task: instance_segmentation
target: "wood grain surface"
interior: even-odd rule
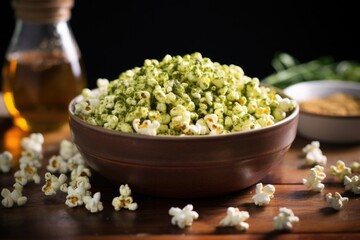
[[[255,186],[230,194],[210,198],[188,199],[157,198],[133,193],[134,201],[138,203],[139,207],[136,211],[121,210],[116,212],[111,205],[112,199],[119,195],[118,186],[114,185],[103,177],[94,172],[90,180],[92,185],[91,192],[101,191],[104,208],[102,212],[92,214],[82,206],[75,208],[69,208],[65,203],[66,193],[58,192],[56,196],[45,196],[40,189],[44,184],[44,174],[48,159],[59,151],[58,147],[59,141],[65,138],[70,139],[69,130],[65,128],[58,132],[45,135],[43,166],[40,170],[41,184],[28,183],[24,188],[23,194],[28,197],[28,201],[24,206],[7,209],[0,205],[0,239],[150,239],[182,239],[186,237],[193,239],[332,239],[360,239],[360,196],[345,191],[343,184],[329,174],[329,168],[340,159],[349,164],[354,160],[360,161],[360,144],[337,145],[321,143],[321,148],[329,160],[325,167],[327,176],[323,193],[309,191],[302,183],[309,171],[309,167],[305,166],[301,149],[312,140],[297,137],[280,165],[270,173],[261,181],[265,184],[270,183],[276,187],[275,196],[269,205],[263,207],[255,206],[251,199],[255,191]],[[219,221],[226,215],[226,211],[229,206],[236,207],[243,211],[248,211],[250,215],[248,222],[250,226],[248,231],[242,233],[234,228],[226,228],[218,227]],[[167,211],[172,207],[183,207],[190,202],[201,217],[184,230],[170,224],[171,217]],[[3,121],[0,126],[1,142],[0,152],[6,149],[19,154],[19,140],[27,135],[13,128],[8,121]],[[282,232],[274,231],[273,224],[273,217],[277,215],[280,207],[290,208],[300,219],[299,223],[294,223],[292,231]],[[329,207],[324,198],[324,194],[337,191],[350,199],[349,203],[340,211],[336,211]],[[16,170],[16,166],[10,173],[0,173],[0,188],[12,188],[14,181],[13,174]]]

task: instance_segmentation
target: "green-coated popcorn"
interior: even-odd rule
[[[269,126],[285,118],[292,112],[296,105],[296,101],[281,97],[274,89],[262,86],[257,78],[251,78],[245,75],[243,71],[239,66],[231,65],[222,65],[209,59],[196,52],[190,55],[174,56],[166,55],[161,61],[146,59],[142,67],[136,67],[120,74],[119,78],[109,82],[105,79],[99,79],[97,83],[98,89],[91,91],[85,88],[82,92],[83,99],[75,105],[75,114],[88,123],[117,131],[150,135],[214,135],[251,130]]]

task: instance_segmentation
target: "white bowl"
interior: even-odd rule
[[[337,116],[323,115],[305,112],[300,110],[298,129],[298,134],[310,139],[315,140],[333,143],[349,143],[360,142],[360,116]],[[360,99],[360,83],[335,80],[317,80],[315,81],[310,81],[294,84],[284,89],[284,93],[299,103],[314,98],[320,98],[338,92],[350,94]]]

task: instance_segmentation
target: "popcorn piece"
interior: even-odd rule
[[[228,227],[228,226],[232,227],[233,226],[237,228],[239,230],[244,231],[248,230],[249,226],[249,224],[245,222],[249,217],[250,217],[248,212],[246,211],[239,211],[239,209],[238,208],[230,207],[227,210],[227,216],[222,219],[219,224],[220,226],[224,227]]]
[[[152,122],[149,120],[145,120],[141,125],[140,123],[140,119],[134,119],[133,122],[133,127],[134,129],[137,133],[146,135],[155,136],[157,135],[157,130],[160,126],[160,124],[159,122],[155,120]]]
[[[2,204],[4,207],[9,208],[13,207],[14,203],[14,201],[11,196],[11,192],[7,188],[3,188],[1,192],[1,196],[3,197]]]
[[[12,166],[13,157],[11,153],[7,151],[4,151],[4,152],[0,154],[0,171],[4,173],[5,173],[9,172]]]
[[[207,127],[205,126],[203,126],[198,123],[196,123],[196,125],[191,124],[191,125],[188,126],[188,132],[187,132],[190,136],[190,133],[194,135],[204,135],[208,133],[209,131]]]
[[[92,99],[92,96],[86,97],[89,93],[90,91],[90,95],[93,95],[92,94],[91,90],[87,89],[82,90],[82,94],[85,98],[84,99],[83,101],[76,104],[75,107],[75,113],[80,113],[86,116],[91,114],[95,107],[99,102],[99,100],[97,99]]]
[[[287,98],[282,98],[280,95],[276,94],[275,97],[278,103],[279,103],[278,107],[273,111],[277,113],[274,117],[278,120],[281,120],[286,117],[286,112],[288,112],[295,108],[296,104],[295,100],[291,100]]]
[[[112,206],[113,204],[115,210],[118,211],[122,208],[128,209],[132,211],[136,210],[138,207],[137,203],[135,203],[133,202],[133,198],[129,195],[131,195],[131,190],[127,184],[123,185],[121,185],[119,189],[120,195],[121,196],[113,198],[112,202]]]
[[[173,128],[185,133],[190,131],[189,126],[190,126],[191,116],[191,112],[186,110],[186,106],[185,108],[184,106],[180,104],[170,110],[170,116],[172,117],[170,126]]]
[[[314,191],[318,191],[319,192],[323,191],[324,187],[324,184],[320,183],[325,179],[326,175],[324,169],[325,168],[319,165],[316,165],[316,166],[310,169],[310,172],[306,179],[303,179],[303,184],[308,188]]]
[[[353,161],[350,166],[350,167],[352,171],[352,173],[360,173],[360,163],[356,161]]]
[[[103,205],[101,201],[100,202],[101,194],[100,192],[96,192],[93,197],[89,196],[85,196],[83,197],[83,201],[85,204],[86,209],[90,211],[91,213],[95,213],[103,210]]]
[[[73,170],[77,168],[77,167],[81,165],[85,167],[85,161],[81,154],[80,153],[76,153],[76,154],[72,156],[72,157],[68,159],[67,164],[67,166],[68,170],[72,171]]]
[[[59,189],[61,189],[59,190],[65,193],[68,193],[68,187],[67,183],[63,183],[65,184],[60,185]]]
[[[272,115],[262,114],[257,120],[256,122],[262,127],[270,126],[270,125],[274,124],[273,117]]]
[[[270,200],[274,197],[275,189],[275,188],[273,185],[269,184],[264,187],[262,183],[258,183],[256,186],[256,193],[252,198],[253,202],[254,200],[255,205],[261,206],[269,204]]]
[[[215,114],[209,114],[205,116],[204,119],[207,125],[210,130],[210,135],[217,135],[222,133],[223,131],[223,127],[222,125],[218,123],[218,116]]]
[[[62,174],[58,177],[55,176],[48,172],[46,173],[45,174],[45,184],[42,188],[42,190],[45,194],[46,195],[52,195],[56,194],[56,192],[60,187],[62,185],[66,182],[67,178],[67,176],[63,174]]]
[[[306,145],[302,150],[302,152],[306,154],[316,149],[319,149],[320,147],[320,142],[318,141],[312,141],[311,143]]]
[[[306,145],[302,150],[305,154],[306,152],[305,160],[306,158],[306,164],[309,166],[318,165],[322,165],[322,166],[326,165],[327,161],[327,157],[324,155],[323,154],[320,148],[320,143],[317,141],[312,141],[311,144]]]
[[[327,193],[325,196],[326,201],[330,204],[332,208],[336,210],[340,210],[344,205],[348,203],[349,199],[349,198],[340,196],[340,193],[336,192],[335,193],[333,197],[331,193]]]
[[[47,168],[48,171],[52,173],[58,172],[63,173],[67,173],[68,171],[68,165],[64,158],[60,155],[53,155],[49,160],[49,162],[46,168]]]
[[[35,167],[36,168],[40,168],[41,166],[41,160],[42,156],[39,153],[32,150],[24,150],[26,151],[22,151],[21,156],[19,160],[20,168],[24,168],[27,166]]]
[[[78,150],[74,143],[73,143],[70,141],[65,139],[61,141],[60,146],[60,156],[67,160],[74,156],[74,155],[78,153]]]
[[[284,207],[283,207],[279,209],[279,213],[280,212],[277,216],[274,217],[274,226],[275,230],[291,230],[293,226],[292,227],[292,222],[299,222],[299,218],[296,216],[294,214],[292,210],[288,208]]]
[[[189,204],[182,209],[173,207],[169,209],[169,215],[173,216],[171,220],[171,223],[174,225],[178,225],[178,227],[183,229],[184,228],[187,226],[191,226],[194,220],[198,219],[199,216],[197,212],[195,211],[193,211],[193,205]]]
[[[74,180],[79,177],[91,177],[91,173],[90,169],[85,167],[86,166],[80,165],[78,167],[71,172],[71,180]]]
[[[349,190],[353,192],[355,194],[360,194],[360,176],[354,175],[356,176],[351,177],[345,176],[344,179],[345,190],[349,191]]]
[[[31,150],[41,154],[42,151],[42,146],[44,142],[44,138],[42,134],[40,133],[33,133],[28,137],[26,137],[21,140],[21,147],[26,150]]]
[[[305,158],[306,160],[306,164],[310,166],[312,166],[316,164],[318,165],[322,165],[322,166],[326,165],[327,161],[327,157],[324,155],[320,149],[316,149],[307,153]]]
[[[25,186],[27,183],[28,182],[27,175],[25,172],[26,171],[20,170],[16,171],[14,174],[15,182],[16,182],[22,185],[23,186]]]
[[[14,203],[15,203],[19,206],[20,206],[24,205],[27,201],[27,197],[23,196],[22,193],[23,187],[21,184],[17,183],[16,183],[13,185],[14,189],[11,193],[10,190],[6,188],[2,189],[1,194],[2,198],[3,196],[2,204],[4,207],[9,208],[13,207]]]
[[[96,83],[98,88],[100,92],[106,92],[107,88],[109,84],[109,80],[104,78],[99,78],[98,80],[97,78],[97,83]]]
[[[118,117],[117,117],[113,115],[108,115],[107,117],[107,121],[104,125],[104,128],[111,129],[113,130],[114,129],[117,127],[119,121]],[[105,99],[106,101],[106,96]]]
[[[130,187],[126,184],[125,185],[121,185],[119,189],[120,195],[125,196],[129,196],[131,195],[131,191]]]
[[[351,170],[348,166],[347,168],[345,164],[343,161],[339,160],[338,160],[336,164],[336,166],[332,165],[330,167],[330,171],[331,175],[336,176],[342,183],[344,180],[345,176],[346,176],[351,174]]]

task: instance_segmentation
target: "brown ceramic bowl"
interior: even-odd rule
[[[128,184],[134,192],[155,196],[167,197],[188,198],[213,196],[237,191],[253,185],[266,176],[269,171],[279,164],[290,147],[296,135],[299,111],[298,107],[285,119],[271,126],[251,131],[214,136],[191,136],[187,137],[173,136],[151,136],[119,132],[88,124],[74,115],[74,104],[79,101],[80,97],[76,97],[69,105],[70,119],[70,126],[72,138],[89,165],[96,171],[116,184]]]

